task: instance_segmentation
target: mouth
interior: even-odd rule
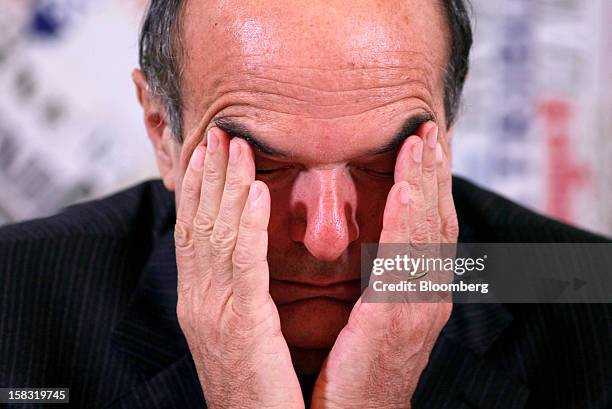
[[[361,281],[358,279],[341,281],[330,283],[312,283],[297,281],[270,279],[270,293],[273,299],[278,306],[290,304],[307,300],[324,299],[324,298],[337,300],[352,304],[357,301],[361,293]]]

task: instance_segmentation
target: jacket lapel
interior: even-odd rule
[[[187,353],[152,377],[152,378],[130,390],[127,394],[120,397],[110,404],[106,409],[117,409],[121,408],[130,409],[149,409],[192,408],[205,409],[206,406],[191,355]]]
[[[127,309],[116,326],[112,336],[114,346],[135,360],[144,372],[145,376],[151,376],[176,360],[187,352],[187,345],[177,320],[175,311],[176,307],[176,281],[177,277],[173,238],[171,231],[156,239],[150,257]]]
[[[528,388],[517,378],[486,360],[486,352],[513,321],[512,314],[499,304],[454,304],[452,315],[437,341],[427,366],[419,381],[413,400],[413,408],[494,408],[498,409],[523,408],[528,395]]]
[[[155,239],[151,254],[129,306],[115,328],[112,337],[113,346],[129,357],[130,361],[140,368],[146,380],[112,402],[107,408],[202,408],[206,407],[194,364],[176,317],[176,284],[177,276],[172,229]]]
[[[412,401],[414,408],[463,408],[482,409],[493,408],[500,409],[523,408],[529,393],[527,386],[514,375],[491,363],[486,354],[514,320],[513,314],[502,304],[461,304],[455,303],[449,320],[443,329],[434,347],[427,366],[420,379]],[[459,243],[489,242],[490,238],[477,237],[477,232],[482,231],[461,216],[465,213],[464,206],[457,202],[460,230]],[[455,199],[461,198],[461,194],[454,192]]]

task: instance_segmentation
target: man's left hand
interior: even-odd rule
[[[323,366],[314,388],[311,408],[408,408],[419,379],[427,363],[432,349],[452,310],[452,302],[411,303],[407,302],[385,303],[365,303],[362,296],[355,305],[346,326],[340,333]],[[437,126],[431,121],[421,127],[422,137],[414,135],[407,139],[398,153],[395,170],[395,183],[388,196],[383,221],[380,243],[456,243],[458,234],[458,224],[452,196],[450,164],[439,143]]]

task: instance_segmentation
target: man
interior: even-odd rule
[[[0,328],[3,335],[0,386],[23,387],[69,386],[71,401],[83,407],[339,408],[604,407],[612,402],[609,380],[612,374],[610,312],[606,305],[452,305],[448,303],[366,303],[360,297],[360,243],[550,242],[597,242],[605,239],[547,220],[460,179],[450,180],[450,138],[467,69],[471,33],[463,0],[411,0],[359,3],[344,1],[278,2],[151,1],[141,37],[141,69],[132,73],[163,183],[149,182],[109,198],[71,208],[56,217],[6,227],[0,231],[0,262],[4,287]]]

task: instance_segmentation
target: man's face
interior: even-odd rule
[[[446,45],[446,24],[440,6],[430,0],[340,1],[237,1],[212,2],[193,0],[188,2],[182,21],[185,48],[182,90],[184,101],[184,144],[176,147],[176,186],[180,186],[189,157],[208,129],[216,124],[232,136],[251,135],[258,143],[251,143],[256,157],[257,178],[268,184],[272,202],[269,237],[270,292],[278,307],[285,337],[293,349],[323,350],[331,347],[360,293],[360,242],[378,242],[387,195],[392,185],[397,146],[393,144],[394,138],[407,123],[413,131],[430,116],[440,125],[440,142],[448,155],[443,106],[443,71],[448,60]],[[257,151],[258,144],[267,152]]]

